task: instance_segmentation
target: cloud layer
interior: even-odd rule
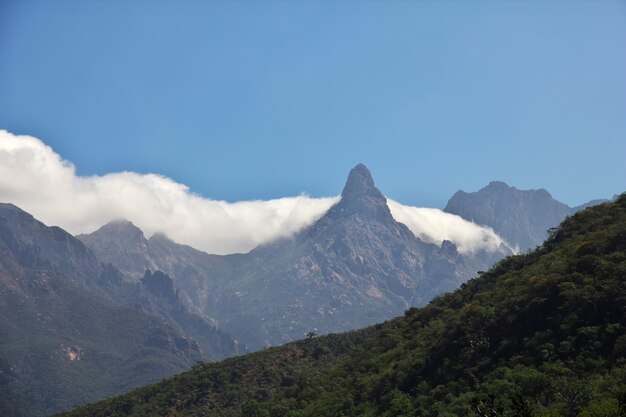
[[[397,221],[405,224],[416,236],[424,241],[440,245],[445,240],[453,241],[460,253],[474,252],[478,250],[485,250],[491,252],[496,251],[501,244],[507,244],[491,228],[479,225],[468,221],[457,215],[451,214],[435,208],[423,208],[403,205],[395,201],[388,199],[388,205],[393,216]]]
[[[340,197],[314,198],[303,195],[263,201],[245,201],[233,203],[208,199],[191,192],[188,187],[162,175],[125,172],[85,177],[76,175],[75,167],[39,139],[28,136],[17,136],[0,129],[0,202],[10,202],[27,211],[48,225],[57,225],[75,234],[92,232],[109,221],[122,218],[131,220],[149,236],[157,232],[164,232],[175,241],[187,244],[210,253],[223,254],[248,251],[261,243],[292,234],[311,224],[325,213],[329,207],[338,201]],[[438,244],[446,239],[455,243],[461,252],[470,252],[481,249],[494,250],[502,241],[491,229],[479,226],[437,209],[410,207],[390,200],[389,205],[394,217],[405,224],[421,239]]]

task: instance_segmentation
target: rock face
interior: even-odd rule
[[[410,306],[423,304],[442,291],[454,288],[470,276],[456,251],[423,242],[415,237],[407,227],[393,219],[381,192],[376,188],[369,172],[363,165],[358,165],[350,173],[340,201],[312,226],[290,239],[281,240],[255,249],[248,256],[245,277],[234,282],[228,291],[235,296],[228,299],[229,312],[223,303],[218,303],[219,313],[230,313],[221,319],[226,329],[248,328],[252,320],[257,321],[252,327],[260,330],[254,337],[268,343],[275,344],[302,337],[310,330],[323,333],[354,329],[398,315]]]
[[[179,290],[175,288],[173,279],[163,272],[146,270],[143,278],[138,282],[133,300],[135,304],[139,305],[143,311],[152,316],[161,318],[164,322],[168,323],[183,336],[175,340],[185,339],[184,346],[190,345],[189,350],[199,350],[203,355],[204,359],[211,359],[228,357],[246,351],[245,347],[231,336],[219,330],[214,323],[198,315],[191,313],[181,300],[179,294]],[[182,344],[178,342],[173,346],[178,346]]]
[[[76,237],[97,253],[99,258],[107,263],[114,259],[117,268],[124,272],[129,273],[136,279],[140,279],[144,271],[148,269],[155,270],[159,268],[152,262],[147,254],[149,244],[142,231],[131,222],[124,220],[118,220],[109,223],[89,235],[79,235]]]
[[[0,204],[0,335],[0,416],[42,416],[67,409],[75,405],[100,399],[158,380],[191,367],[199,360],[211,357],[231,355],[238,351],[219,343],[235,343],[233,339],[222,334],[209,323],[187,311],[180,302],[171,286],[167,286],[169,278],[151,275],[142,285],[134,283],[114,266],[101,263],[91,250],[78,240],[58,227],[48,227],[12,204]],[[211,352],[204,348],[212,337],[217,340]],[[223,350],[227,350],[227,355],[213,355]],[[201,336],[196,340],[191,333]]]
[[[167,275],[160,271],[156,271],[153,273],[147,269],[144,275],[140,282],[143,287],[149,292],[157,297],[167,301],[168,302],[173,304],[179,301],[178,293],[174,288],[173,280]]]
[[[520,190],[499,181],[494,181],[477,192],[468,193],[461,190],[455,193],[446,206],[444,211],[461,216],[465,219],[483,225],[490,226],[512,246],[524,251],[538,246],[546,239],[548,229],[555,227],[568,216],[583,208],[604,202],[609,200],[595,200],[577,207],[572,208],[556,200],[545,189],[533,190]]]
[[[114,265],[137,282],[143,278],[146,270],[160,271],[175,279],[175,286],[181,290],[179,294],[181,301],[195,313],[202,315],[206,321],[215,322],[214,316],[210,316],[204,306],[211,300],[219,299],[222,295],[222,289],[220,278],[224,278],[238,267],[241,255],[231,255],[223,256],[211,255],[188,246],[175,243],[162,233],[158,233],[146,240],[142,231],[130,222],[118,220],[107,224],[91,234],[83,234],[76,237],[96,252],[100,260]]]
[[[436,294],[454,289],[480,269],[487,269],[492,262],[508,253],[487,254],[467,259],[460,255],[452,242],[444,242],[441,247],[421,241],[405,225],[392,218],[385,198],[375,185],[370,172],[360,163],[349,174],[339,202],[314,224],[291,237],[262,245],[248,253],[224,256],[210,255],[176,243],[159,234],[148,239],[135,232],[131,233],[115,224],[104,226],[92,234],[78,236],[104,260],[115,264],[138,279],[143,275],[146,265],[153,266],[171,276],[182,300],[204,315],[218,321],[220,326],[253,349],[301,338],[310,331],[322,333],[350,330],[390,318],[403,313],[406,308],[425,304]],[[130,253],[117,263],[117,255],[124,250],[114,247],[119,239]],[[131,235],[136,239],[128,244]]]

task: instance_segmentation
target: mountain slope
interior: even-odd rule
[[[83,234],[76,237],[96,253],[99,259],[105,262],[115,264],[118,269],[132,276],[137,280],[141,278],[146,270],[154,270],[161,269],[149,258],[148,251],[149,244],[142,231],[130,222],[122,220],[118,220],[109,223],[93,233],[88,235]]]
[[[227,301],[235,314],[222,318],[223,326],[229,330],[241,325],[242,316],[249,320],[256,319],[265,333],[259,335],[274,344],[300,338],[310,331],[324,333],[353,329],[397,315],[412,305],[419,305],[445,289],[457,287],[469,274],[455,248],[440,248],[417,239],[407,227],[393,219],[382,194],[376,187],[366,166],[359,165],[350,172],[339,202],[312,226],[290,239],[285,239],[257,248],[249,254],[251,265],[247,269],[245,277],[232,285],[230,290],[239,295]]]
[[[455,214],[478,224],[490,226],[509,243],[523,251],[533,248],[545,240],[548,229],[556,226],[568,215],[572,213],[570,207],[556,200],[544,189],[536,190],[520,190],[498,181],[494,181],[477,192],[471,193],[459,191],[449,200],[444,210],[449,213]]]
[[[510,244],[522,251],[534,248],[542,243],[546,238],[549,229],[555,227],[569,215],[588,207],[610,201],[608,200],[594,200],[582,205],[573,208],[566,205],[553,198],[546,189],[532,190],[519,190],[500,181],[493,181],[477,192],[468,193],[461,190],[455,193],[450,199],[444,209],[447,213],[455,214],[475,223],[491,227]]]
[[[142,231],[130,221],[118,220],[104,225],[93,233],[80,235],[76,237],[96,253],[99,259],[112,264],[138,282],[143,276],[146,270],[161,271],[175,279],[175,287],[181,288],[180,297],[188,307],[194,308],[195,313],[203,314],[205,319],[210,321],[214,319],[202,312],[207,304],[212,304],[222,297],[223,288],[220,283],[239,266],[241,255],[229,255],[225,256],[211,255],[188,246],[175,243],[165,235],[160,233],[146,239]]]
[[[197,323],[201,319],[182,310],[182,305],[174,298],[164,305],[161,294],[151,293],[145,286],[127,283],[121,273],[110,265],[103,265],[86,246],[60,228],[46,226],[15,206],[0,203],[0,416],[34,416],[45,415],[122,392],[131,388],[158,380],[188,368],[199,360],[230,355],[237,351],[222,345],[223,336],[208,323]],[[215,343],[203,350],[183,330],[202,329],[204,341]]]
[[[406,226],[393,219],[383,195],[376,187],[370,173],[362,163],[351,170],[339,202],[314,224],[291,237],[260,246],[248,253],[224,256],[209,255],[187,246],[176,244],[163,235],[155,235],[148,239],[130,222],[118,222],[106,225],[93,234],[77,236],[102,258],[138,278],[142,276],[145,267],[154,267],[167,273],[173,278],[183,300],[206,318],[216,319],[220,326],[252,348],[280,344],[303,337],[308,332],[326,333],[354,329],[401,314],[408,307],[424,304],[437,294],[457,287],[477,270],[489,268],[494,259],[500,259],[506,252],[460,255],[453,243],[446,241],[440,246],[417,239]]]
[[[469,416],[623,416],[626,408],[626,193],[615,202],[589,208],[567,219],[540,248],[530,253],[506,258],[489,271],[463,285],[459,290],[436,299],[424,308],[408,310],[404,316],[360,331],[305,340],[213,364],[207,364],[163,382],[64,415],[68,417],[93,416],[193,415],[214,416]]]
[[[143,277],[139,282],[134,292],[134,304],[140,306],[141,310],[154,317],[160,318],[182,334],[192,338],[197,343],[204,360],[220,359],[243,352],[247,349],[231,336],[216,328],[214,324],[197,315],[190,312],[180,299],[179,290],[174,288],[174,282],[172,278],[160,271],[153,272],[146,270]]]

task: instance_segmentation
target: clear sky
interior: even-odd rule
[[[306,192],[313,196],[338,195],[350,168],[359,162],[367,164],[385,195],[407,204],[442,208],[455,190],[475,191],[496,178],[519,188],[547,188],[558,199],[572,205],[626,191],[626,2],[580,1],[547,2],[543,1],[340,2],[64,1],[0,1],[0,129],[38,137],[75,165],[80,175],[104,174],[123,170],[166,175],[207,197],[231,201],[279,197]]]

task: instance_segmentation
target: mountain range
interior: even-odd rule
[[[584,208],[610,201],[606,199],[594,200],[576,207],[571,207],[554,199],[546,189],[530,190],[520,190],[500,181],[493,181],[477,192],[468,193],[461,190],[455,193],[448,202],[444,210],[449,213],[458,215],[469,221],[490,227],[503,238],[513,247],[520,251],[526,251],[540,245],[547,237],[548,230],[555,227],[568,216]]]
[[[12,204],[0,204],[0,346],[0,416],[42,416],[148,384],[193,366],[198,361],[214,360],[315,335],[352,330],[392,318],[413,307],[426,305],[433,297],[455,289],[502,258],[512,254],[511,247],[503,244],[493,250],[459,251],[453,242],[427,243],[393,218],[384,195],[377,189],[368,168],[360,164],[350,171],[339,201],[310,226],[289,237],[269,242],[243,254],[212,255],[175,242],[160,232],[148,238],[131,221],[119,220],[106,224],[95,232],[74,237],[58,227],[48,227]],[[520,247],[521,238],[575,211],[566,212],[556,200],[533,197],[535,191],[520,191],[497,182],[476,193],[456,193],[445,210],[492,227],[503,236],[511,225],[519,224],[523,230],[507,234],[504,239]],[[548,221],[538,219],[534,212],[550,212]],[[490,216],[474,218],[472,213],[490,212]]]
[[[135,283],[112,265],[100,262],[93,252],[78,240],[58,227],[48,227],[12,204],[0,204],[0,416],[43,416],[83,403],[126,391],[131,388],[153,382],[188,368],[197,362],[231,356],[241,351],[236,341],[184,307],[173,288],[172,280],[161,272],[148,273]]]
[[[193,310],[219,322],[220,327],[253,349],[283,343],[301,338],[309,332],[324,333],[352,330],[395,316],[412,306],[423,305],[436,295],[456,288],[478,270],[488,268],[495,260],[512,253],[504,246],[495,251],[460,254],[452,242],[446,241],[439,245],[420,240],[404,225],[393,218],[383,194],[375,187],[370,171],[360,163],[349,174],[339,202],[311,226],[290,237],[267,243],[256,248],[249,253],[223,256],[209,255],[187,246],[177,244],[160,233],[147,240],[140,230],[128,221],[113,222],[90,234],[77,236],[105,262],[109,262],[133,276],[140,277],[146,269],[157,269],[171,275],[181,295]]]
[[[67,413],[64,417],[110,417],[160,415],[183,416],[275,416],[306,417],[331,416],[433,416],[511,416],[620,417],[626,413],[626,224],[626,193],[613,202],[592,207],[575,214],[551,231],[547,240],[533,251],[505,258],[488,271],[462,285],[458,290],[436,298],[426,307],[408,309],[403,316],[358,331],[311,338],[216,363],[203,365],[163,382]],[[374,210],[384,220],[384,210]]]

